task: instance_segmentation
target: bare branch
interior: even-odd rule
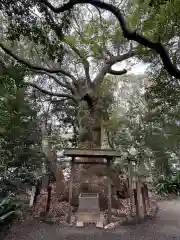
[[[104,2],[100,0],[71,0],[65,4],[64,4],[60,7],[56,8],[51,5],[47,0],[41,0],[45,5],[49,7],[52,11],[56,13],[60,13],[71,9],[77,4],[90,4],[94,6],[111,12],[118,20],[120,24],[124,37],[129,40],[133,40],[138,43],[142,45],[155,51],[160,57],[162,61],[165,70],[166,69],[170,75],[180,79],[180,71],[176,65],[174,64],[170,58],[170,56],[166,49],[159,40],[157,43],[148,39],[144,36],[131,29],[128,27],[124,17],[121,12],[119,8],[112,5],[112,4]]]
[[[61,81],[55,76],[51,74],[47,73],[45,73],[48,77],[53,79],[56,83],[62,87],[66,88],[67,89],[72,90],[72,88],[70,84],[64,83]]]
[[[4,44],[0,43],[0,46],[4,51],[6,53],[12,57],[20,63],[27,66],[27,67],[31,69],[35,70],[39,71],[37,70],[44,71],[50,73],[60,73],[67,76],[75,81],[76,81],[76,78],[74,76],[60,68],[54,69],[52,67],[52,69],[34,65],[26,60],[23,59],[16,55],[9,49],[4,46]]]
[[[35,88],[44,94],[51,96],[61,97],[63,98],[67,98],[71,99],[76,102],[77,101],[75,97],[73,95],[62,93],[54,93],[41,88],[42,87],[37,86],[36,84],[27,82],[26,84],[25,82],[26,85],[31,86],[34,88]]]
[[[43,75],[47,75],[48,77],[53,79],[56,83],[62,87],[63,87],[70,90],[71,91],[73,91],[73,89],[71,85],[72,84],[69,84],[67,80],[66,80],[64,75],[63,78],[64,78],[63,81],[60,81],[56,76],[46,72],[42,71],[34,71],[33,70],[32,75],[38,75],[36,74]],[[63,76],[58,76],[61,77]],[[64,83],[65,82],[67,83]]]
[[[106,64],[108,64],[112,66],[113,65],[119,62],[121,62],[135,56],[136,54],[136,52],[132,50],[130,50],[130,51],[124,54],[116,56],[111,56],[111,58],[107,60],[106,59]]]

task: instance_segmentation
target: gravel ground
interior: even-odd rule
[[[50,225],[33,221],[31,221],[17,225],[11,230],[9,234],[4,240],[97,240],[109,240],[118,240],[122,239],[124,240],[128,239],[135,240],[135,239],[140,240],[150,240],[148,239],[157,240],[161,240],[180,239],[180,200],[173,200],[171,201],[163,201],[159,203],[160,209],[155,219],[149,220],[146,223],[134,226],[123,226],[119,227],[114,230],[110,230],[106,231],[104,230],[100,230],[94,227],[87,227],[80,229],[73,227],[66,227],[58,225]]]

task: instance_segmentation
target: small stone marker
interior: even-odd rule
[[[80,193],[79,198],[79,207],[76,214],[77,221],[81,221],[85,223],[95,223],[99,222],[100,218],[100,214],[99,199],[99,194],[97,193]]]
[[[36,191],[36,187],[34,186],[33,185],[32,190],[30,194],[30,200],[29,207],[32,207],[34,202],[35,193]]]
[[[80,227],[78,228],[83,227],[84,227],[84,222],[80,221],[77,221],[76,223],[76,227]]]
[[[103,223],[104,222],[97,222],[96,227],[99,228],[104,228]]]
[[[118,224],[118,222],[116,223],[111,223],[105,226],[104,229],[107,229],[105,230],[110,229],[111,229],[115,228]]]

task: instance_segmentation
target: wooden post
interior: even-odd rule
[[[147,213],[146,206],[145,195],[145,191],[143,190],[145,190],[143,186],[142,185],[141,190],[142,197],[143,211],[144,215],[148,214]]]
[[[136,208],[136,215],[138,222],[140,219],[140,215],[139,208],[139,204],[138,200],[137,193],[136,189],[133,189],[134,195],[134,200]]]
[[[141,177],[137,176],[136,186],[137,194],[139,209],[139,217],[141,218],[143,215],[143,206],[141,205],[143,205],[142,201],[141,192],[141,185],[140,178]]]
[[[36,185],[36,189],[34,198],[33,205],[35,205],[37,200],[37,198],[41,191],[41,187],[42,183],[41,184],[40,180],[38,180]]]
[[[143,183],[144,189],[144,193],[146,205],[146,209],[149,214],[150,204],[149,196],[147,184]]]
[[[128,180],[129,185],[128,188],[129,192],[129,196],[130,202],[129,201],[130,205],[130,214],[132,217],[133,211],[133,201],[132,186],[132,172],[131,163],[132,162],[128,161],[129,162],[128,171],[128,176],[129,174],[128,178],[129,182]]]
[[[143,185],[144,187],[145,196],[147,203],[148,208],[150,208],[150,204],[149,195],[147,184],[144,183]]]
[[[47,189],[47,203],[45,212],[48,213],[50,208],[51,194],[51,190],[52,190],[51,186],[48,186]]]
[[[32,189],[30,193],[30,200],[29,207],[32,207],[34,204],[34,200],[36,192],[36,186],[32,186]]]
[[[110,159],[107,159],[107,169],[108,183],[108,223],[112,222],[111,221],[111,209],[112,207],[111,196],[112,198],[111,194],[112,196],[111,191],[111,185],[110,170]]]
[[[74,174],[74,159],[75,159],[73,156],[71,163],[71,175],[69,183],[69,192],[68,207],[68,218],[67,220],[70,225],[71,223],[71,215],[72,213],[71,208],[72,194],[72,189]]]

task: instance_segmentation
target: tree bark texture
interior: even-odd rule
[[[102,140],[102,126],[103,116],[102,107],[98,105],[98,103],[94,101],[92,105],[90,106],[84,102],[80,104],[78,117],[79,123],[79,147],[82,148],[86,148],[99,149],[101,148]],[[78,176],[82,178],[83,177],[87,180],[90,176],[95,175],[106,175],[107,171],[106,172],[106,167],[98,165],[79,165],[78,168],[79,171]],[[82,159],[88,161],[92,161],[91,157],[88,159]],[[102,159],[93,159],[98,161],[102,161]]]
[[[93,104],[93,106],[89,107],[86,103],[82,102],[84,103],[80,104],[79,117],[78,115],[79,121],[79,127],[80,125],[79,134],[79,146],[83,148],[101,148],[102,138],[102,121],[103,117],[102,114],[102,110],[100,106],[97,105],[99,104]]]

